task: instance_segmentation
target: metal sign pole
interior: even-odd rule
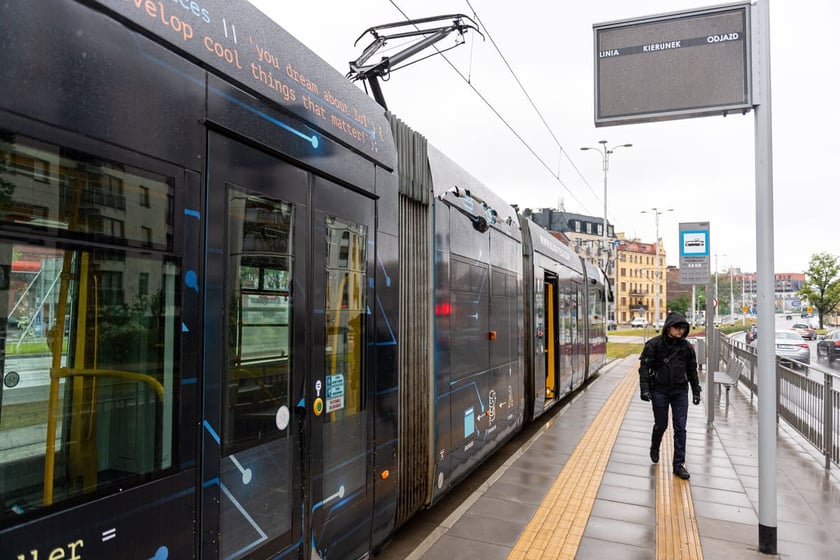
[[[755,174],[758,332],[757,344],[758,356],[758,423],[759,519],[758,536],[760,553],[777,554],[776,420],[776,375],[774,342],[775,322],[775,308],[773,188],[771,99],[770,77],[769,0],[758,0],[753,6],[753,41],[755,102]]]
[[[717,338],[714,329],[714,311],[712,294],[714,286],[710,279],[706,286],[706,310],[705,310],[707,373],[706,403],[707,405],[707,423],[709,427],[713,426],[715,414],[715,393],[714,374],[719,366],[719,355],[717,347]]]

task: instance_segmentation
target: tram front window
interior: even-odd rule
[[[0,525],[37,509],[108,489],[140,483],[151,473],[173,466],[174,404],[177,369],[177,289],[180,270],[171,253],[172,185],[163,177],[77,153],[69,149],[7,134],[8,142],[0,142],[0,343],[6,350],[0,357],[0,373],[3,383],[0,408]],[[19,242],[22,237],[38,237],[37,242]]]

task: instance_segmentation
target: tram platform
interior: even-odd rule
[[[690,407],[688,421],[687,466],[692,479],[685,481],[671,474],[671,430],[663,439],[660,463],[652,464],[648,455],[652,415],[649,404],[638,399],[637,356],[613,361],[585,389],[538,427],[490,472],[478,473],[480,481],[464,481],[465,493],[430,509],[425,518],[407,523],[375,559],[380,560],[604,559],[747,559],[780,558],[835,559],[840,549],[840,472],[824,469],[823,459],[781,421],[777,439],[777,556],[758,552],[758,439],[756,402],[750,402],[748,393],[733,388],[729,401],[717,394],[714,424],[709,428],[706,415],[705,373],[701,373],[704,404]]]

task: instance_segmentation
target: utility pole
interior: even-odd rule
[[[730,321],[734,322],[734,310],[733,287],[733,268],[730,264],[730,296],[729,294],[730,302]]]
[[[656,254],[655,263],[656,267],[654,281],[655,281],[654,308],[655,306],[654,326],[660,319],[660,272],[662,267],[660,261],[659,219],[659,216],[664,213],[673,211],[673,209],[666,209],[652,208],[649,210],[644,210],[640,213],[652,213],[655,217],[656,238],[655,245],[655,250]]]
[[[613,148],[607,147],[607,140],[601,140],[597,142],[602,146],[600,148],[590,147],[580,147],[582,151],[592,150],[598,152],[602,158],[603,182],[603,200],[604,206],[603,217],[602,248],[604,256],[603,265],[603,270],[607,277],[608,284],[610,279],[609,270],[610,250],[608,238],[608,230],[607,207],[609,156],[617,149],[623,147],[633,147],[630,143],[618,145]],[[617,272],[613,270],[614,284],[617,280]],[[616,290],[613,285],[613,292]],[[609,315],[609,312],[604,315]],[[613,316],[614,321],[616,316]]]
[[[728,256],[725,254],[721,254],[715,253],[715,277],[714,294],[714,298],[717,302],[717,304],[714,308],[713,319],[713,324],[719,313],[718,311],[720,302],[719,298],[718,281],[719,272],[718,263],[718,256]]]

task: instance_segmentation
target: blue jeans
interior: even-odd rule
[[[669,391],[653,388],[651,402],[654,415],[654,424],[651,443],[653,449],[659,449],[662,438],[668,426],[668,410],[670,406],[673,423],[673,445],[674,451],[673,464],[675,468],[685,463],[686,441],[686,427],[688,407],[688,390]]]

